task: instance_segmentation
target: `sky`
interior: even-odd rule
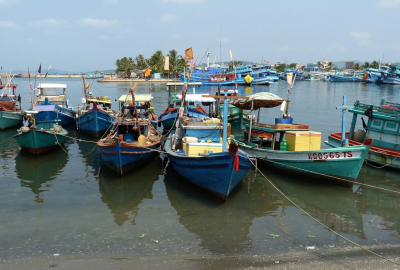
[[[166,54],[174,48],[182,56],[186,48],[191,47],[199,63],[204,63],[206,50],[210,51],[210,61],[228,61],[231,49],[235,60],[258,62],[265,60],[272,64],[277,62],[298,63],[305,64],[324,60],[333,62],[357,60],[371,62],[383,57],[383,62],[400,62],[400,37],[398,33],[398,17],[400,10],[400,0],[340,0],[330,1],[312,0],[292,1],[251,0],[245,1],[227,0],[79,0],[56,1],[52,0],[0,0],[1,15],[0,20],[0,64],[4,71],[13,68],[13,70],[37,70],[40,63],[45,68],[52,63],[52,68],[72,72],[81,72],[95,70],[100,66],[100,70],[116,69],[115,60],[124,57],[134,57],[141,53],[148,59],[157,49]]]

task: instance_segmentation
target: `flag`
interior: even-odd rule
[[[89,83],[85,86],[85,90],[89,89],[90,85],[90,83]]]
[[[52,64],[50,64],[47,71],[46,70],[45,79],[47,77],[49,69],[50,69]]]
[[[269,63],[269,61],[266,62]]]
[[[230,57],[233,62],[233,60],[232,49],[231,51],[230,49]]]
[[[292,85],[293,77],[293,72],[288,73],[286,74],[287,78],[287,81],[289,85]]]
[[[266,60],[263,61],[266,62]]]
[[[41,74],[41,63],[38,70],[38,73]]]
[[[150,76],[150,70],[151,69],[147,68],[144,73],[144,75],[147,76],[145,77]]]
[[[164,70],[169,70],[169,56],[165,56],[165,59]]]
[[[193,59],[193,54],[192,47],[191,47],[185,50],[185,61],[189,61],[189,60]]]

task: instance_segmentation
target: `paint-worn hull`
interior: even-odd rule
[[[63,111],[42,111],[38,112],[35,116],[35,120],[38,121],[48,121],[59,120],[58,124],[62,125],[66,125],[73,124],[75,121],[75,117],[76,113],[74,111],[70,110],[65,110]]]
[[[67,138],[64,136],[57,134],[51,133],[47,131],[43,131],[34,129],[30,129],[29,131],[25,132],[20,132],[14,136],[15,139],[21,148],[33,154],[37,155],[50,150],[54,148],[59,147],[59,144],[63,144]]]
[[[345,147],[308,151],[285,151],[262,149],[249,146],[238,140],[239,148],[263,161],[267,164],[291,172],[305,174],[334,182],[347,187],[351,187],[353,184],[351,180],[356,179],[368,152],[369,146],[361,146]],[[343,180],[332,178],[333,177],[342,178]]]
[[[114,116],[109,114],[102,110],[97,109],[97,110],[91,109],[93,110],[88,111],[77,117],[76,123],[78,129],[85,133],[89,134],[93,136],[98,137],[102,136],[110,127],[115,118]]]
[[[155,157],[159,153],[156,151],[151,151],[159,149],[160,143],[155,143],[151,145],[146,145],[142,147],[123,142],[117,142],[109,144],[99,141],[98,144],[99,150],[103,161],[106,166],[113,170],[120,175],[126,174],[127,172],[145,164]]]
[[[17,126],[21,126],[23,117],[23,115],[19,112],[0,111],[0,130],[5,129],[11,128]]]
[[[188,157],[171,151],[171,144],[169,139],[166,145],[165,150],[173,168],[183,177],[190,182],[210,192],[225,201],[226,201],[230,193],[244,177],[252,166],[252,165],[247,156],[242,151],[239,155],[239,169],[238,173],[233,166],[234,158],[227,152],[213,153],[206,157]]]

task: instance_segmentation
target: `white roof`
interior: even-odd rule
[[[203,97],[201,96],[205,94],[187,94],[185,98],[185,100],[186,100],[190,102],[215,102],[215,99],[213,98],[207,97]],[[176,95],[177,98],[181,99],[182,96],[180,95]]]
[[[67,87],[66,84],[47,83],[42,83],[37,86],[38,89],[65,89]]]

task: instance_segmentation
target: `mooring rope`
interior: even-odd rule
[[[342,235],[325,225],[321,222],[312,216],[293,201],[279,189],[266,177],[260,169],[256,168],[265,179],[283,196],[296,207],[309,217],[321,225],[328,230],[352,244],[378,257],[394,264],[400,266],[400,263],[398,263],[390,259],[380,255],[358,244],[353,241]],[[249,161],[251,162],[254,167],[256,167],[254,163],[251,160],[249,156],[247,156]]]

